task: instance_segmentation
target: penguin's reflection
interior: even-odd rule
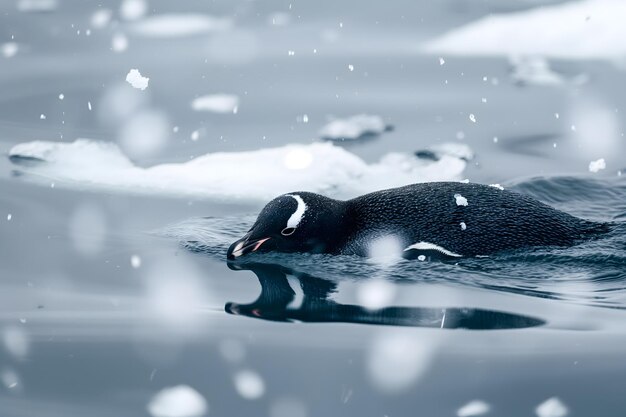
[[[337,303],[329,297],[336,289],[336,283],[326,279],[316,277],[277,265],[253,263],[241,264],[228,263],[232,270],[251,270],[257,277],[261,285],[261,293],[255,301],[249,304],[230,302],[226,303],[225,310],[229,314],[245,316],[265,320],[291,322],[295,321],[306,322],[334,322],[455,329],[464,329],[481,330],[527,328],[546,324],[541,319],[504,312],[470,308],[439,308],[392,306],[374,310],[357,305]],[[290,281],[300,286],[303,296],[299,301]],[[288,277],[295,277],[291,281]]]

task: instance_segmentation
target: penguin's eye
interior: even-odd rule
[[[285,236],[289,236],[293,234],[295,232],[296,228],[292,227],[285,227],[281,232],[282,235]]]

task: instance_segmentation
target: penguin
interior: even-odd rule
[[[542,246],[571,246],[579,242],[597,237],[610,230],[610,225],[578,218],[549,206],[531,197],[504,189],[498,185],[452,182],[433,182],[415,184],[375,192],[344,201],[309,192],[293,192],[276,197],[264,207],[248,233],[230,246],[226,258],[233,261],[251,252],[322,253],[340,255],[370,256],[379,243],[383,242],[404,258],[423,260],[453,259],[487,256],[500,252]]]

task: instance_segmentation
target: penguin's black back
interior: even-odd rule
[[[528,196],[486,185],[450,182],[416,184],[371,193],[346,201],[344,246],[339,252],[352,254],[367,255],[367,244],[378,236],[395,236],[404,247],[421,242],[427,242],[463,256],[487,255],[496,252],[534,246],[568,246],[609,230],[608,225],[581,219],[555,209]],[[458,205],[456,195],[460,195],[467,200],[467,205]]]

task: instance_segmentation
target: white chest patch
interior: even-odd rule
[[[420,250],[435,250],[440,252],[448,256],[455,257],[462,257],[462,255],[455,253],[433,243],[427,242],[422,241],[409,246],[403,250],[406,251],[413,249]]]
[[[295,212],[291,215],[287,222],[287,228],[296,228],[300,223],[307,209],[307,206],[303,199],[298,195],[292,195],[289,194],[285,195],[295,199],[297,203],[297,207]]]

